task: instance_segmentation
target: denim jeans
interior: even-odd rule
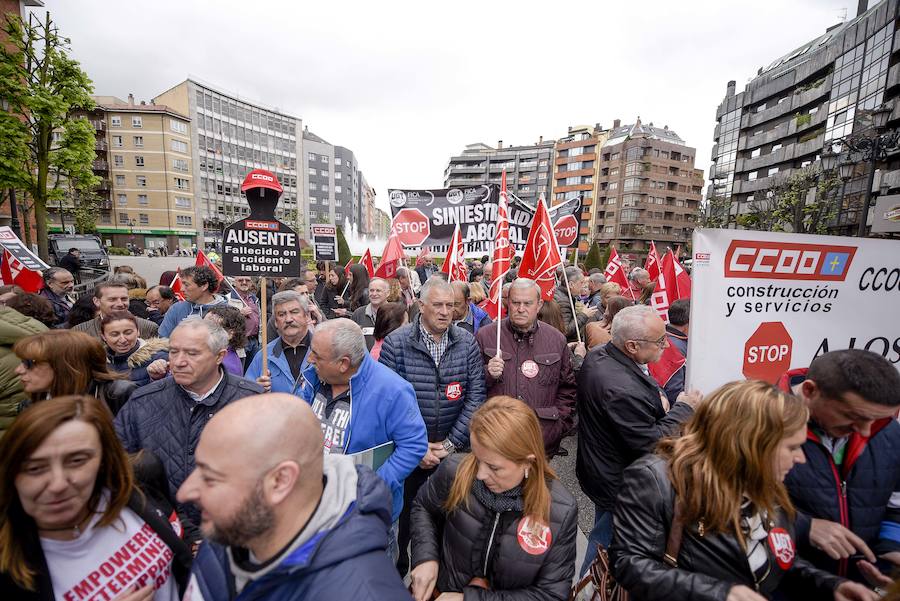
[[[595,518],[594,525],[588,537],[588,542],[584,560],[579,574],[584,575],[596,557],[597,551],[597,544],[601,545],[607,550],[611,542],[613,531],[612,512],[601,510],[595,507]]]

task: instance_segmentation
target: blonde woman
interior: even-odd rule
[[[535,412],[521,401],[504,395],[487,400],[474,414],[470,422],[471,454],[452,456],[444,461],[419,492],[413,504],[411,519],[412,542],[411,581],[415,600],[462,601],[463,597],[482,599],[567,599],[574,574],[577,506],[573,497],[557,479],[545,457],[540,427]]]
[[[626,469],[614,515],[614,535],[609,554],[615,579],[630,593],[632,601],[715,599],[731,601],[763,601],[777,594],[787,598],[873,601],[877,598],[872,590],[820,570],[798,556],[793,535],[794,509],[782,481],[795,464],[806,461],[801,447],[806,439],[808,412],[804,401],[757,380],[727,383],[699,404],[682,437],[662,440],[656,453],[640,459]],[[663,557],[677,502],[684,533],[674,568]]]

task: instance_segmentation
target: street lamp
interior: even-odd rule
[[[838,153],[830,151],[826,151],[820,154],[820,159],[823,172],[829,172],[834,170],[837,164],[838,157],[839,157]]]
[[[859,156],[858,162],[867,162],[869,168],[862,212],[859,218],[857,237],[865,237],[868,216],[871,205],[875,168],[878,161],[885,161],[888,152],[900,148],[900,131],[896,130],[884,131],[892,113],[892,108],[883,104],[870,113],[874,130],[874,134],[865,135],[861,133],[849,136],[833,142],[847,148],[845,157],[840,167],[841,177],[846,183],[852,176],[854,164],[853,158],[855,154]]]

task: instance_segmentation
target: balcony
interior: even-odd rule
[[[519,162],[519,171],[529,171],[537,169],[537,162]]]
[[[111,199],[104,199],[100,201],[99,200],[98,207],[100,210],[112,210],[113,206],[113,203]]]
[[[96,139],[95,144],[95,150],[104,152],[108,150],[108,146],[106,141],[102,139]]]
[[[91,124],[92,124],[96,131],[101,132],[106,131],[107,128],[106,121],[101,119],[102,120],[91,120]]]
[[[92,170],[97,171],[105,172],[109,170],[109,166],[107,161],[103,160],[94,160],[92,163]]]
[[[99,191],[108,191],[111,189],[110,186],[110,180],[106,179],[102,179],[99,184],[98,184],[96,189]]]

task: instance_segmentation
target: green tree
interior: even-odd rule
[[[714,196],[709,197],[699,219],[701,226],[707,228],[726,228],[735,222],[735,217],[731,211],[732,203],[730,198]]]
[[[604,269],[606,265],[601,263],[602,258],[601,255],[601,251],[598,243],[595,240],[591,245],[584,261],[584,267],[588,270],[595,268]]]
[[[612,245],[608,243],[604,249],[603,248],[600,264],[601,269],[605,269],[609,262],[612,250]]]
[[[101,181],[92,173],[92,162],[95,157],[94,128],[86,118],[77,115],[93,108],[92,83],[77,61],[69,56],[70,40],[60,35],[48,12],[43,21],[25,23],[16,15],[7,16],[3,29],[8,37],[8,45],[0,46],[0,98],[5,99],[7,111],[0,111],[0,188],[15,188],[24,194],[23,203],[26,213],[33,209],[40,257],[47,259],[47,207],[56,205],[65,198],[67,186],[87,193]]]
[[[353,258],[353,256],[345,237],[341,226],[337,226],[338,261],[341,267]]]
[[[837,215],[841,201],[835,190],[840,184],[840,180],[831,173],[822,174],[815,169],[807,167],[793,173],[786,178],[777,181],[768,188],[757,192],[753,201],[749,203],[749,211],[736,217],[736,222],[743,228],[764,231],[780,231],[797,233],[820,234],[828,234],[828,227]]]

